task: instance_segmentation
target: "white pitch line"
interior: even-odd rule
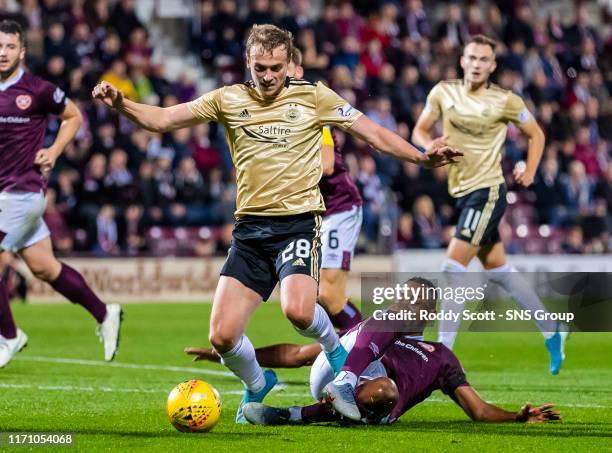
[[[116,362],[110,362],[90,360],[61,358],[34,356],[19,356],[14,360],[54,363],[72,364],[90,366],[100,366],[131,369],[156,370],[164,371],[187,372],[214,376],[235,377],[233,373],[224,371],[212,370],[201,368],[182,367],[161,365],[139,364]]]
[[[116,393],[155,393],[164,394],[168,392],[168,389],[127,388],[95,387],[86,387],[66,385],[48,385],[26,384],[0,383],[0,388],[13,389],[30,389],[50,391],[90,392]],[[279,392],[278,396],[295,398],[296,397],[304,397],[308,394],[302,393],[287,393]],[[220,392],[224,395],[242,395],[245,390],[231,390]]]

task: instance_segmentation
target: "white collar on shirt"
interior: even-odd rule
[[[24,72],[23,68],[20,68],[16,76],[3,83],[0,83],[0,91],[5,91],[9,88],[15,84],[20,80],[24,73]]]

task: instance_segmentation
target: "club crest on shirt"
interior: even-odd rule
[[[435,351],[435,347],[432,345],[427,343],[419,342],[417,344],[424,349],[429,352],[432,353]]]
[[[16,101],[15,101],[18,108],[22,110],[25,110],[31,106],[32,102],[32,97],[29,95],[20,95],[16,97]]]
[[[301,115],[300,107],[296,104],[293,103],[289,104],[288,109],[285,114],[285,118],[290,121],[296,121],[300,119]]]
[[[53,97],[55,103],[59,104],[64,100],[65,94],[63,90],[58,87],[54,92]]]

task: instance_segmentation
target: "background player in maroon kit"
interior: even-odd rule
[[[322,247],[321,278],[319,289],[319,301],[326,309],[334,326],[341,330],[349,329],[362,320],[361,315],[356,306],[351,303],[346,294],[347,279],[357,241],[360,233],[362,222],[362,200],[357,187],[349,175],[340,149],[330,129],[325,129],[323,135],[323,176],[319,184],[326,208],[321,231]],[[332,165],[328,166],[326,160],[326,154],[332,154]]]
[[[553,405],[548,404],[536,407],[527,404],[517,412],[509,412],[484,401],[470,385],[455,354],[441,343],[429,342],[422,339],[425,322],[413,322],[408,333],[370,318],[341,338],[349,354],[343,370],[343,374],[356,376],[351,392],[356,388],[355,413],[345,413],[337,406],[337,399],[326,396],[327,388],[323,388],[333,377],[317,357],[311,372],[311,393],[318,399],[322,397],[326,400],[306,407],[274,408],[258,403],[249,403],[244,409],[245,418],[255,424],[292,424],[326,422],[340,420],[342,415],[352,420],[378,424],[392,423],[412,407],[428,398],[434,390],[440,390],[451,398],[475,421],[505,422],[509,421],[526,422],[542,422],[560,419],[560,414],[552,409]],[[435,310],[435,301],[423,298],[410,305],[412,310]],[[409,285],[434,287],[429,281],[418,278],[409,280]]]
[[[46,206],[45,195],[46,185],[45,176],[50,172],[63,149],[73,138],[82,123],[81,113],[60,88],[25,71],[22,67],[26,52],[23,31],[18,23],[11,21],[1,21],[0,27],[0,251],[9,251],[18,253],[36,277],[49,283],[53,288],[72,302],[79,304],[89,311],[99,324],[98,333],[103,341],[106,360],[112,360],[117,349],[121,312],[119,305],[105,305],[92,291],[78,272],[69,266],[58,261],[54,256],[48,228],[42,218]],[[16,327],[9,306],[5,282],[0,281],[0,367],[6,365],[16,353],[26,345],[27,337],[24,332]],[[47,149],[43,147],[48,114],[60,116],[62,122],[54,142]]]

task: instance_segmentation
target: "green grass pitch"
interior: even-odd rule
[[[39,431],[70,432],[75,435],[75,451],[202,451],[213,452],[238,451],[284,452],[343,451],[391,452],[406,451],[612,451],[612,334],[573,334],[567,344],[568,359],[560,376],[549,376],[547,369],[547,355],[540,335],[536,333],[460,333],[456,351],[473,386],[488,400],[511,410],[517,410],[526,400],[535,403],[556,403],[563,416],[563,422],[539,425],[472,423],[454,403],[438,391],[391,426],[377,427],[323,425],[304,427],[260,427],[235,425],[233,419],[240,397],[241,385],[218,364],[193,363],[182,351],[186,345],[206,345],[210,304],[170,304],[126,305],[120,352],[113,365],[102,362],[102,348],[94,334],[94,323],[79,306],[65,305],[14,306],[15,319],[29,336],[29,346],[0,373],[0,431]],[[185,434],[174,430],[165,419],[165,398],[174,385],[190,378],[205,379],[220,391],[223,401],[222,420],[213,431],[206,434]],[[247,331],[256,346],[279,342],[297,342],[301,339],[283,318],[278,304],[270,303],[259,308]],[[281,405],[309,403],[308,369],[277,371],[284,387],[266,398],[267,403]]]

